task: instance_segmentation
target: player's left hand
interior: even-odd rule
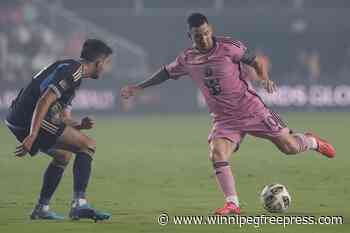
[[[83,129],[92,129],[94,127],[95,123],[95,121],[93,117],[87,116],[88,117],[84,117],[81,121],[80,127],[78,128]]]
[[[122,97],[126,99],[127,99],[138,94],[138,93],[143,89],[136,85],[129,85],[127,86],[122,88],[120,93],[121,97]]]
[[[271,94],[275,92],[276,92],[277,88],[275,84],[272,80],[268,79],[266,80],[262,80],[261,83],[264,88],[267,92]]]

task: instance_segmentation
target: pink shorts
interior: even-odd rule
[[[229,140],[235,143],[239,146],[243,139],[246,134],[258,137],[265,138],[274,138],[290,132],[289,128],[287,126],[283,121],[278,114],[272,111],[268,111],[262,116],[257,116],[250,119],[244,119],[239,121],[229,119],[214,121],[213,126],[208,138],[209,143],[214,139],[220,138],[224,138]]]

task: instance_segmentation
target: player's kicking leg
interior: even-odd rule
[[[285,132],[277,137],[272,137],[271,140],[279,149],[282,152],[286,154],[298,154],[304,152],[308,150],[312,150],[316,151],[325,156],[329,158],[334,158],[336,154],[336,151],[332,144],[316,135],[312,133],[293,133]]]
[[[223,138],[215,138],[210,141],[210,152],[209,157],[212,162],[218,184],[224,194],[226,202],[223,208],[220,208],[215,211],[215,214],[221,215],[234,214],[240,214],[240,210],[238,197],[235,185],[235,180],[231,170],[231,167],[229,161],[231,155],[235,150],[237,148],[237,144],[227,139]]]
[[[248,132],[255,136],[264,138],[268,139],[274,143],[278,148],[282,152],[286,154],[298,154],[309,150],[313,150],[318,152],[323,155],[329,158],[335,157],[336,151],[332,144],[316,135],[312,133],[292,133],[286,126],[286,125],[278,114],[272,111],[266,117],[263,124],[259,124],[254,127],[257,130],[254,132]]]
[[[55,147],[66,150],[71,151],[76,154],[73,167],[73,188],[74,190],[73,195],[73,199],[71,209],[69,215],[71,219],[76,220],[83,218],[87,218],[96,220],[108,220],[111,216],[110,214],[98,211],[91,207],[87,201],[86,196],[86,191],[89,181],[91,173],[91,168],[93,157],[95,153],[96,147],[96,142],[92,139],[83,133],[71,127],[67,126],[62,134],[59,139]]]
[[[42,186],[39,199],[37,204],[33,210],[30,216],[32,220],[38,219],[55,220],[63,220],[64,217],[50,210],[49,205],[51,199],[55,191],[59,184],[65,169],[69,162],[72,155],[72,153],[68,151],[56,149],[48,149],[45,153],[49,155],[53,158],[51,162],[44,173]]]

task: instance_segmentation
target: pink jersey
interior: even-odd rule
[[[165,66],[171,78],[176,79],[186,75],[190,76],[196,83],[200,89],[205,99],[209,109],[216,121],[221,120],[230,119],[235,121],[237,125],[243,127],[247,120],[257,118],[262,118],[267,114],[268,110],[244,77],[247,73],[242,70],[244,65],[240,62],[247,48],[241,42],[226,38],[216,38],[214,48],[206,54],[202,54],[196,48],[189,48],[185,50],[171,63]]]

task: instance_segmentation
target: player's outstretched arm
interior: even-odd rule
[[[161,84],[162,83],[169,79],[170,79],[168,72],[164,69],[166,68],[161,68],[163,69],[160,69],[151,76],[150,78],[143,81],[138,84],[134,85],[129,85],[121,89],[121,96],[126,99],[137,94],[142,90],[149,87]]]
[[[24,140],[22,143],[24,149],[23,153],[30,151],[33,144],[38,135],[42,122],[44,119],[47,113],[50,106],[56,101],[58,96],[57,95],[51,88],[48,88],[38,101],[34,110],[31,124],[30,133]]]
[[[272,93],[276,91],[276,87],[274,83],[269,77],[270,63],[267,57],[263,55],[256,55],[255,57],[249,65],[253,67],[255,70],[259,79],[261,80],[262,84],[267,91],[268,93]]]

